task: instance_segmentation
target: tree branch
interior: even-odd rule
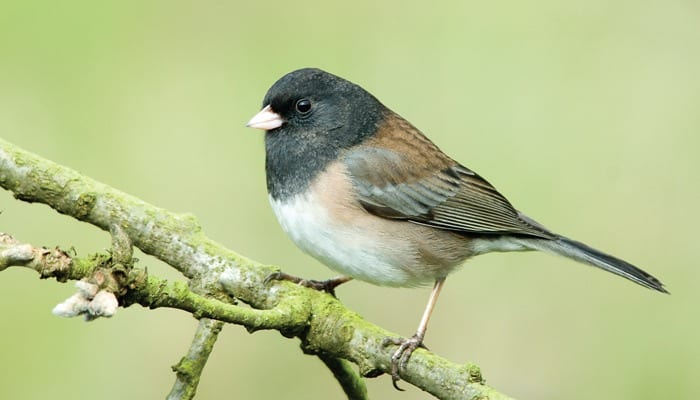
[[[39,272],[42,279],[55,278],[60,281],[72,279],[95,287],[85,289],[93,297],[102,289],[119,296],[120,304],[124,307],[134,304],[153,309],[165,307],[182,310],[192,314],[196,318],[210,318],[225,322],[244,326],[251,331],[270,329],[292,331],[304,330],[310,310],[303,308],[289,308],[287,303],[280,303],[275,308],[259,310],[227,303],[217,299],[203,296],[193,292],[184,282],[172,282],[147,274],[145,270],[132,268],[125,271],[122,264],[109,253],[98,253],[84,258],[72,258],[65,252],[59,249],[50,250],[20,243],[9,235],[0,232],[0,265],[25,267]],[[30,254],[33,258],[28,260]]]
[[[249,330],[276,329],[286,336],[300,338],[304,352],[321,355],[331,361],[333,371],[348,371],[344,364],[337,368],[332,358],[348,360],[359,366],[361,376],[372,377],[390,371],[390,358],[394,349],[383,347],[382,339],[395,335],[364,320],[332,296],[285,282],[266,285],[265,278],[276,269],[257,263],[227,249],[207,237],[193,216],[168,212],[14,146],[0,139],[0,186],[10,191],[20,200],[45,203],[59,212],[109,231],[116,226],[133,245],[167,263],[190,279],[189,284],[169,283],[138,269],[107,261],[111,254],[83,259],[73,259],[57,249],[54,258],[59,261],[50,265],[38,261],[41,254],[29,256],[29,247],[16,243],[0,250],[0,271],[13,264],[36,269],[43,277],[54,276],[60,281],[71,279],[87,279],[104,292],[115,294],[123,306],[135,303],[148,307],[169,307],[183,309],[198,318],[204,317],[244,326]],[[478,367],[453,363],[423,349],[418,349],[400,375],[402,379],[440,398],[447,399],[507,399],[504,395],[485,385]],[[235,305],[234,299],[249,304],[252,308]],[[110,281],[112,286],[103,286]]]
[[[361,377],[357,374],[349,363],[345,360],[322,354],[317,355],[331,371],[336,379],[340,384],[349,400],[365,400],[369,399],[366,387]]]
[[[200,321],[192,344],[187,355],[180,360],[173,368],[176,373],[176,381],[171,391],[167,397],[167,400],[189,400],[194,398],[201,374],[221,330],[223,326],[223,322],[205,318]]]

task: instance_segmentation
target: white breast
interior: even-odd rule
[[[334,270],[357,279],[384,286],[415,286],[430,282],[435,278],[431,276],[426,277],[418,276],[407,270],[416,264],[417,260],[410,248],[410,243],[402,243],[387,237],[380,237],[382,233],[367,231],[366,218],[377,218],[367,214],[356,219],[341,221],[330,217],[328,210],[318,198],[307,194],[296,196],[284,203],[270,198],[271,205],[283,229],[300,248]]]

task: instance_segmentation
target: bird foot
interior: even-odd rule
[[[400,347],[393,353],[391,360],[391,369],[392,383],[395,389],[401,391],[405,391],[397,385],[401,379],[399,375],[400,371],[405,368],[409,359],[414,351],[419,347],[427,349],[422,343],[424,335],[419,335],[418,333],[409,338],[385,338],[381,344],[385,347],[391,345],[396,345]]]
[[[264,283],[267,284],[272,281],[279,280],[289,281],[305,287],[328,293],[334,297],[336,297],[335,292],[335,288],[341,284],[347,282],[353,278],[342,276],[320,281],[318,280],[309,280],[301,278],[278,271],[269,275],[265,278]]]

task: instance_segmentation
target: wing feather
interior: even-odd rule
[[[491,184],[469,169],[453,161],[428,141],[427,145],[434,146],[436,158],[427,162],[413,162],[412,157],[425,157],[426,138],[414,128],[404,124],[399,127],[404,130],[411,128],[413,136],[406,139],[406,135],[392,135],[391,130],[378,140],[396,140],[402,148],[400,153],[370,143],[355,148],[344,155],[343,161],[359,194],[359,200],[366,210],[381,217],[406,220],[443,229],[466,233],[491,234],[518,234],[552,239],[555,235],[521,215]]]

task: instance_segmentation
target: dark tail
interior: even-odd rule
[[[669,293],[664,287],[663,283],[653,276],[642,270],[627,262],[592,248],[580,242],[563,237],[555,239],[535,239],[526,240],[527,247],[543,251],[560,255],[586,264],[600,268],[630,280],[645,287],[664,293]]]

